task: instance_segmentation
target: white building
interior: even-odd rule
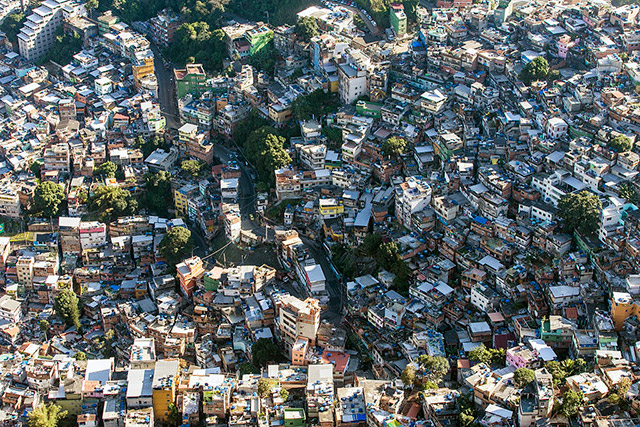
[[[128,385],[126,395],[127,408],[142,408],[152,406],[152,398],[153,390],[152,385],[154,370],[152,369],[129,369],[127,377],[127,381]]]
[[[404,183],[400,184],[396,189],[395,201],[396,205],[396,216],[399,222],[408,228],[411,224],[411,214],[422,211],[430,205],[432,194],[432,190],[428,183],[415,177],[407,177]]]
[[[106,224],[95,221],[89,222],[81,222],[79,226],[79,231],[82,250],[85,250],[91,248],[96,248],[106,244]]]
[[[367,79],[368,73],[364,70],[359,68],[354,64],[341,64],[338,68],[338,88],[340,99],[343,104],[350,104],[356,101],[360,96],[368,95],[368,83]]]
[[[16,323],[20,321],[22,317],[21,303],[13,299],[9,295],[5,295],[0,298],[0,319],[12,323]]]
[[[554,118],[549,119],[547,123],[546,129],[547,133],[550,138],[555,139],[565,136],[567,133],[568,126],[566,122],[561,118],[557,117],[552,117]]]
[[[40,6],[34,9],[27,19],[18,36],[18,42],[20,54],[25,58],[33,61],[45,55],[55,40],[57,28],[61,25],[64,17],[63,11],[63,7],[69,3],[67,0],[44,0]]]
[[[312,265],[308,265],[300,266],[299,273],[300,279],[310,294],[317,294],[325,292],[325,276],[323,272],[322,267],[318,264],[314,264]]]
[[[585,189],[586,185],[571,175],[571,173],[565,170],[557,170],[553,174],[545,175],[534,175],[531,182],[532,187],[541,193],[543,201],[557,207],[559,200],[567,194]]]
[[[108,77],[105,77],[97,79],[94,82],[94,89],[97,95],[102,96],[100,95],[105,95],[111,93],[113,90],[113,85],[111,79],[107,78]]]
[[[221,195],[223,199],[230,199],[235,202],[237,200],[238,196],[239,180],[236,178],[227,178],[220,181]]]
[[[19,218],[21,211],[20,202],[18,192],[13,186],[7,185],[3,185],[0,191],[0,215],[12,218]]]
[[[301,144],[297,144],[296,148],[299,154],[299,158],[301,163],[311,170],[320,169],[324,169],[325,165],[325,159],[327,150],[325,144],[311,144],[305,145]]]
[[[607,237],[618,233],[618,227],[622,228],[622,224],[621,221],[623,213],[629,210],[636,210],[637,208],[631,203],[626,203],[624,199],[612,196],[609,196],[607,200],[603,201],[603,206],[600,219],[600,227],[598,233],[599,239],[605,244]]]

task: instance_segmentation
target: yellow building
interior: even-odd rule
[[[154,61],[153,56],[149,56],[141,59],[137,62],[132,65],[132,72],[134,79],[134,85],[139,89],[141,80],[146,77],[154,74]]]
[[[178,188],[174,189],[174,203],[177,216],[187,216],[189,212],[188,206],[190,198],[195,196],[199,189],[198,185],[192,184],[188,184]]]
[[[344,207],[342,201],[334,198],[327,199],[319,199],[319,212],[323,218],[331,218],[335,217],[344,213]]]
[[[630,294],[625,292],[613,292],[613,297],[611,303],[611,313],[616,331],[622,331],[624,323],[627,318],[633,315],[640,316],[640,307],[638,302],[634,301]]]
[[[152,385],[153,390],[152,394],[153,410],[156,420],[167,421],[169,412],[169,404],[175,403],[179,379],[179,360],[161,360],[156,362]]]

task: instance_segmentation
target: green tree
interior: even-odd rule
[[[56,35],[53,43],[51,47],[44,56],[37,60],[37,64],[44,64],[50,61],[52,61],[60,65],[66,65],[73,60],[73,56],[81,50],[83,44],[83,40],[81,36],[75,32],[70,34],[65,33],[62,27],[59,27],[56,31]]]
[[[171,204],[172,197],[171,186],[171,175],[165,171],[160,171],[156,173],[149,172],[145,174],[145,192],[142,200],[144,207],[150,211],[162,216],[168,215],[168,208]]]
[[[140,135],[138,135],[135,140],[135,146],[141,150],[145,159],[158,148],[168,151],[169,147],[164,137],[158,135],[154,135],[149,138],[145,139]]]
[[[422,355],[417,358],[417,362],[420,366],[419,374],[426,380],[439,382],[442,378],[445,375],[449,372],[450,366],[449,361],[445,357],[439,356]]]
[[[561,198],[558,204],[558,215],[563,222],[564,228],[567,232],[572,233],[576,230],[584,234],[590,234],[594,232],[598,229],[600,221],[600,216],[602,209],[602,204],[597,196],[585,190],[578,193],[570,193]]]
[[[585,360],[578,358],[580,359],[566,359],[562,361],[550,361],[545,364],[545,368],[553,377],[554,386],[558,386],[564,384],[567,377],[585,372],[587,366]]]
[[[318,119],[325,115],[336,111],[339,107],[339,103],[336,97],[329,92],[325,93],[321,88],[306,95],[299,96],[293,101],[291,106],[293,114],[300,120],[307,120],[313,117],[318,118]]]
[[[291,163],[291,159],[284,147],[285,139],[277,135],[274,129],[269,127],[263,127],[253,132],[248,138],[244,146],[245,155],[250,162],[256,166],[257,171],[260,180],[272,186],[275,184],[275,179],[274,170],[278,169]]]
[[[245,375],[250,374],[258,374],[261,372],[260,371],[256,366],[249,362],[245,362],[245,363],[240,364],[238,368],[240,378],[241,378]]]
[[[619,189],[619,196],[627,201],[637,205],[640,200],[640,196],[633,183],[628,181],[625,181],[620,184]]]
[[[530,369],[526,368],[518,368],[514,373],[514,381],[517,386],[521,388],[534,381],[534,371]]]
[[[45,181],[39,183],[36,187],[33,194],[31,211],[33,215],[41,217],[50,218],[57,217],[60,212],[60,207],[65,198],[65,193],[63,187],[51,181]]]
[[[199,176],[204,169],[207,163],[197,160],[186,160],[181,163],[181,169],[187,173],[188,173],[194,178]]]
[[[79,351],[75,353],[74,358],[79,361],[85,361],[87,360],[87,356],[85,352],[81,351]]]
[[[191,236],[191,231],[183,227],[174,227],[168,231],[161,241],[159,247],[159,252],[165,259],[172,268],[190,254],[194,246]]]
[[[165,50],[165,54],[174,62],[180,64],[185,64],[191,62],[201,63],[206,70],[213,71],[220,71],[223,67],[223,61],[226,57],[227,48],[225,42],[225,34],[222,30],[218,29],[212,31],[209,23],[202,21],[196,22],[188,22],[183,24],[176,30],[172,44]]]
[[[29,427],[58,427],[61,421],[67,418],[68,412],[58,405],[53,403],[49,404],[50,405],[41,404],[28,414],[28,423]]]
[[[618,153],[626,152],[631,150],[633,146],[631,139],[624,135],[620,134],[609,140],[607,144],[608,148]]]
[[[38,161],[34,161],[30,166],[29,168],[32,173],[38,178],[42,177],[41,176],[41,170],[43,165],[42,163]]]
[[[578,414],[579,409],[584,403],[585,399],[584,395],[581,391],[567,390],[562,397],[562,402],[560,406],[560,413],[566,417],[571,418]]]
[[[281,388],[279,392],[280,394],[280,396],[285,402],[288,401],[289,397],[289,391],[283,388]]]
[[[308,16],[300,18],[298,21],[295,28],[295,34],[301,39],[308,42],[312,38],[320,34],[320,31],[316,19],[312,17]]]
[[[403,0],[402,3],[403,4],[405,13],[407,16],[408,21],[413,22],[415,22],[417,18],[417,7],[419,4],[419,0]]]
[[[469,427],[473,425],[477,416],[477,412],[474,405],[472,400],[468,399],[466,396],[462,395],[458,398],[457,403],[459,412],[458,413],[458,422],[461,427]]]
[[[78,331],[80,328],[80,320],[79,299],[73,290],[69,289],[64,289],[59,292],[54,301],[54,309],[57,315],[64,320],[68,327],[74,326]]]
[[[258,381],[258,393],[259,397],[263,398],[268,398],[271,394],[273,389],[276,384],[275,380],[268,378],[261,377]]]
[[[394,136],[385,140],[382,144],[382,150],[385,155],[390,156],[396,158],[401,155],[405,153],[407,146],[407,141],[402,138]]]
[[[86,0],[85,2],[85,6],[90,16],[94,13],[92,12],[97,9],[99,5],[99,1],[97,0]]]
[[[117,165],[110,161],[106,161],[96,168],[94,169],[93,174],[95,176],[103,176],[107,178],[114,178],[116,174],[117,169]]]
[[[41,331],[44,335],[45,336],[45,340],[47,340],[48,332],[50,328],[50,324],[47,320],[43,319],[44,320],[40,320],[39,325]]]
[[[170,402],[168,406],[168,409],[167,422],[169,426],[173,426],[175,427],[181,424],[182,420],[182,418],[177,406],[174,402]]]
[[[253,363],[257,366],[266,367],[267,363],[271,361],[277,361],[280,357],[280,349],[271,339],[261,338],[253,344],[251,348],[252,356]]]
[[[521,74],[520,78],[525,84],[530,85],[532,81],[540,80],[544,80],[549,72],[549,65],[546,59],[540,56],[529,62],[524,68]]]
[[[90,210],[99,214],[101,221],[110,222],[115,220],[119,217],[132,215],[136,213],[138,208],[138,202],[131,195],[128,191],[116,186],[108,186],[104,185],[97,188],[89,200]]]
[[[489,364],[491,363],[491,354],[484,344],[474,347],[469,353],[469,358],[470,360],[482,363]]]
[[[365,254],[372,257],[376,255],[382,243],[382,237],[378,234],[374,234],[370,233],[366,235],[360,248]]]
[[[6,16],[2,22],[0,26],[0,31],[4,32],[8,40],[17,47],[17,36],[24,24],[26,20],[26,15],[23,13],[17,12],[15,13],[11,13]]]
[[[404,385],[408,387],[408,386],[412,386],[415,382],[416,378],[416,374],[417,372],[415,368],[412,364],[408,364],[402,372],[401,375],[401,379]]]

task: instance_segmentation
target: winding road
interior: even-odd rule
[[[251,176],[257,176],[255,169],[244,157],[241,149],[232,140],[235,150],[230,148],[218,141],[214,146],[214,154],[224,163],[235,160],[239,165],[241,172],[238,204],[241,212],[242,229],[251,231],[268,242],[273,242],[275,235],[274,227],[270,225],[265,229],[256,208],[256,192],[254,183]],[[322,313],[322,318],[335,324],[339,324],[343,320],[344,300],[342,281],[338,276],[322,244],[301,235],[301,239],[308,248],[310,253],[321,266],[326,277],[326,287],[330,298],[327,309]],[[167,121],[167,128],[176,129],[180,126],[171,67],[165,68],[161,53],[156,46],[152,44],[155,60],[155,70],[158,81],[158,100]],[[203,258],[211,253],[210,247],[203,234],[197,227],[192,227],[195,243],[194,254]]]

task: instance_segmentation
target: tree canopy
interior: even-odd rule
[[[252,132],[245,143],[244,150],[245,155],[250,162],[255,165],[260,180],[270,185],[274,185],[275,181],[274,170],[278,169],[291,163],[291,158],[284,148],[285,139],[277,134],[277,132],[271,127],[266,126]]]
[[[59,292],[54,301],[54,309],[57,315],[64,320],[68,327],[74,326],[78,330],[80,327],[80,318],[79,301],[77,296],[73,290],[69,289],[64,289]]]
[[[62,66],[69,64],[73,60],[73,56],[80,51],[83,45],[83,40],[81,36],[74,32],[70,34],[64,32],[62,27],[59,27],[56,33],[54,41],[51,47],[44,56],[41,57],[37,62],[40,64],[44,64],[50,61],[52,61]]]
[[[407,141],[402,138],[393,136],[387,139],[382,143],[382,150],[385,155],[398,158],[397,157],[405,153],[407,146]]]
[[[637,205],[640,201],[640,195],[637,190],[633,183],[629,181],[623,181],[619,186],[619,196],[629,202],[633,203]]]
[[[164,257],[168,264],[173,267],[187,257],[190,253],[194,245],[191,236],[191,231],[183,227],[173,227],[166,234],[161,241],[158,249],[160,254]]]
[[[58,427],[61,421],[67,417],[68,413],[67,411],[62,409],[62,407],[51,402],[49,405],[41,404],[28,414],[28,423],[29,427]]]
[[[582,359],[566,359],[562,361],[550,361],[545,364],[545,368],[552,374],[554,385],[558,386],[564,383],[567,377],[581,373],[586,370],[586,362]]]
[[[602,204],[597,196],[587,191],[582,191],[577,193],[571,193],[561,198],[558,204],[558,214],[563,222],[565,231],[572,233],[575,231],[585,234],[590,234],[594,232],[598,229],[600,221],[600,216],[602,209]]]
[[[194,63],[200,63],[207,71],[220,71],[223,67],[223,61],[227,56],[227,47],[225,41],[225,35],[223,31],[219,29],[212,30],[209,23],[202,21],[196,22],[188,22],[181,25],[176,31],[172,44],[165,50],[165,54],[174,62],[179,64]]]
[[[469,352],[469,359],[473,361],[484,363],[490,365],[494,364],[499,365],[505,364],[506,353],[504,349],[494,349],[488,348],[483,344],[474,348]]]
[[[138,208],[138,201],[132,197],[130,192],[119,187],[115,186],[108,186],[104,185],[97,188],[89,200],[90,211],[97,213],[102,221],[106,222],[110,222],[121,216],[127,216],[135,214]]]
[[[522,71],[520,77],[525,84],[530,85],[533,81],[540,80],[544,80],[549,72],[549,65],[547,61],[544,57],[539,56],[535,58],[527,64]]]
[[[158,135],[154,135],[146,139],[145,139],[140,135],[138,135],[135,140],[135,146],[141,150],[145,159],[158,148],[168,151],[169,149],[169,145],[163,137]]]
[[[26,20],[26,14],[18,12],[7,14],[0,26],[0,31],[4,32],[8,40],[13,43],[17,45],[17,36],[20,31]]]
[[[517,386],[522,388],[523,387],[534,381],[534,371],[530,369],[526,368],[518,368],[514,373],[514,381]]]
[[[45,181],[39,183],[36,187],[33,194],[31,210],[32,214],[39,217],[51,218],[56,217],[60,214],[60,207],[65,198],[64,188],[56,183],[49,181]]]
[[[631,150],[633,146],[631,139],[624,135],[619,134],[609,140],[607,144],[608,148],[618,153],[626,152]]]
[[[95,176],[103,176],[107,178],[115,178],[117,170],[117,165],[111,161],[106,161],[96,168],[94,169],[93,174]]]
[[[258,393],[259,397],[263,398],[263,399],[268,397],[271,395],[272,391],[276,384],[276,382],[274,379],[261,377],[258,381]]]
[[[312,38],[320,34],[320,31],[316,19],[310,16],[306,16],[299,19],[296,25],[295,30],[296,35],[301,39],[308,42]]]
[[[319,120],[322,116],[338,110],[339,104],[337,98],[330,93],[325,93],[321,88],[306,95],[299,96],[293,101],[291,106],[293,114],[300,120],[307,120],[313,117]]]
[[[198,160],[186,160],[181,163],[181,169],[192,176],[194,178],[198,177],[203,171],[207,167],[206,163]]]
[[[569,390],[564,393],[562,397],[562,402],[560,406],[560,413],[566,417],[571,418],[578,414],[579,408],[584,404],[585,398],[584,394],[581,391]]]
[[[149,172],[145,174],[145,192],[142,201],[143,206],[150,211],[159,215],[164,216],[168,216],[168,206],[170,206],[172,197],[171,188],[171,175],[165,171],[160,171],[156,173]]]
[[[280,357],[280,349],[272,340],[264,338],[260,338],[253,344],[251,348],[252,356],[253,363],[257,366],[266,367],[267,363],[271,361],[277,361]]]

